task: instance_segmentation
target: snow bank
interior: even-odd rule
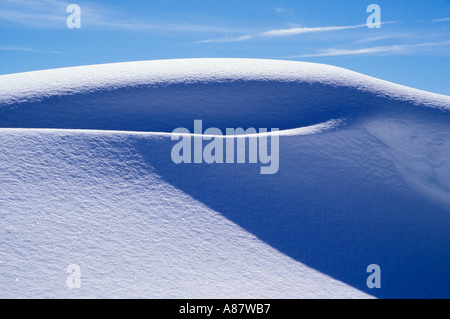
[[[3,241],[0,247],[0,290],[3,297],[79,297],[83,296],[120,297],[368,297],[450,297],[450,291],[450,231],[450,166],[447,159],[450,149],[450,97],[408,88],[335,67],[301,62],[242,59],[193,59],[121,63],[32,72],[0,76],[0,221]],[[171,132],[178,127],[192,128],[195,119],[202,119],[204,127],[231,128],[280,128],[280,168],[275,175],[261,176],[257,166],[250,164],[174,164],[171,160]],[[80,265],[82,273],[82,288],[71,290],[65,286],[68,264]],[[369,289],[366,285],[368,264],[379,264],[382,272],[382,289]]]
[[[352,118],[366,114],[395,108],[404,109],[406,105],[427,105],[439,108],[450,109],[450,101],[448,97],[403,87],[336,67],[300,62],[244,59],[190,59],[176,60],[120,63],[31,72],[0,76],[0,127],[93,129],[159,132],[170,132],[177,127],[192,127],[194,119],[202,119],[206,127],[245,127],[291,129],[317,124],[335,118],[347,117]]]

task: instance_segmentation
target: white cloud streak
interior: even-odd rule
[[[401,38],[413,38],[417,36],[418,35],[412,34],[407,34],[403,33],[405,34],[393,34],[375,37],[370,37],[354,41],[356,42],[354,43],[365,43],[376,42],[390,39]]]
[[[281,7],[276,7],[274,10],[276,14],[292,14],[293,12],[292,10]]]
[[[235,42],[239,42],[257,38],[285,37],[303,34],[312,33],[330,32],[362,28],[367,28],[367,24],[358,24],[360,25],[338,26],[331,26],[309,27],[296,27],[281,29],[275,29],[267,31],[252,35],[247,35],[236,37],[227,37],[214,39],[202,40],[196,43],[214,43]],[[388,21],[381,24],[388,24],[397,23],[397,21]]]
[[[253,37],[249,35],[244,35],[246,36],[234,37],[226,37],[222,38],[214,39],[201,40],[194,43],[223,43],[240,42],[248,40],[253,38]]]
[[[433,19],[432,21],[433,23],[446,22],[450,21],[450,17],[446,17],[446,18]]]
[[[365,24],[359,24],[361,25],[345,26],[339,26],[317,27],[301,27],[282,29],[277,29],[264,32],[258,35],[260,36],[265,37],[287,36],[291,36],[301,34],[310,33],[323,32],[338,31],[343,30],[361,28],[368,26]]]
[[[296,56],[292,56],[291,58],[318,57],[336,56],[353,55],[358,55],[376,53],[413,53],[421,48],[441,46],[450,45],[450,41],[441,41],[439,42],[430,42],[414,44],[395,45],[385,46],[372,47],[368,48],[350,49],[338,49],[332,48],[323,50],[319,52],[311,54],[307,54]]]
[[[57,54],[61,54],[63,53],[59,51],[49,50],[43,50],[35,49],[27,47],[9,46],[0,46],[0,51],[16,51],[33,52],[38,53]]]
[[[235,30],[231,28],[220,27],[187,23],[169,23],[165,22],[157,23],[149,23],[145,21],[125,17],[118,7],[108,7],[91,4],[82,4],[81,9],[82,27],[129,31],[141,31],[145,32],[154,31],[172,31],[182,33],[195,33],[242,32],[242,30]],[[70,1],[66,2],[62,0],[43,0],[39,1],[19,0],[3,0],[2,7],[0,11],[0,21],[12,24],[25,26],[35,28],[66,28],[66,20],[69,14],[66,11],[67,5],[71,3]]]

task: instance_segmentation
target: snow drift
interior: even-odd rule
[[[450,297],[450,162],[450,97],[408,88],[339,68],[317,64],[286,61],[235,59],[194,59],[120,63],[50,70],[0,76],[0,205],[2,240],[0,248],[1,297],[284,297],[288,298],[309,297]],[[277,128],[281,130],[279,171],[273,175],[260,175],[258,166],[250,164],[174,164],[171,159],[171,132],[180,126],[191,130],[196,119],[202,119],[204,127],[231,128]],[[82,273],[82,289],[69,290],[65,285],[68,264],[80,265]],[[371,264],[381,265],[382,288],[368,289],[366,267]]]

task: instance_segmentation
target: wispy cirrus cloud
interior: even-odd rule
[[[248,35],[243,35],[245,36],[233,37],[226,37],[213,39],[209,39],[197,41],[194,43],[221,43],[236,42],[240,42],[249,40],[253,38],[254,38],[254,36]]]
[[[432,21],[433,23],[446,22],[450,21],[450,17],[446,17],[444,18],[433,19]]]
[[[414,38],[418,36],[415,34],[402,33],[398,34],[392,34],[391,32],[391,34],[379,36],[363,38],[363,39],[356,40],[354,43],[366,43],[382,41],[398,38],[404,39],[405,38]]]
[[[235,37],[226,37],[213,39],[201,40],[196,43],[214,43],[235,42],[239,42],[259,38],[285,37],[311,33],[332,32],[352,29],[367,28],[367,24],[360,24],[358,25],[336,26],[303,27],[295,27],[280,29],[274,29],[266,31],[251,35],[252,34]],[[398,23],[398,21],[386,21],[381,24],[387,24]]]
[[[368,26],[365,24],[359,24],[361,25],[341,26],[335,26],[313,27],[298,27],[282,29],[278,29],[270,30],[262,33],[258,36],[267,37],[291,36],[295,35],[309,33],[328,32],[332,31],[336,31],[361,28]]]
[[[27,47],[13,46],[0,46],[0,51],[15,51],[34,52],[38,53],[57,54],[62,54],[62,52],[53,50],[41,50]]]
[[[382,46],[366,48],[354,49],[333,49],[335,48],[321,50],[320,52],[309,54],[305,54],[296,56],[292,56],[293,58],[308,57],[324,57],[331,56],[352,55],[356,55],[372,53],[387,52],[398,51],[400,48],[400,46],[394,46]]]
[[[335,56],[354,55],[358,55],[376,53],[401,53],[405,54],[410,53],[415,53],[418,49],[445,46],[450,46],[450,41],[439,41],[437,42],[430,42],[411,44],[394,45],[384,46],[371,47],[367,48],[349,49],[339,49],[333,48],[322,50],[316,53],[299,55],[295,56],[291,56],[291,58],[319,57]]]
[[[276,7],[274,10],[276,14],[285,14],[289,15],[293,13],[294,12],[290,9],[289,9],[282,7]]]
[[[0,10],[0,21],[26,26],[45,27],[53,27],[59,24],[65,26],[66,14],[66,7],[68,4],[58,0],[44,0],[40,1],[18,0],[5,0],[2,4],[2,10]]]
[[[156,21],[153,23],[149,23],[138,18],[128,16],[119,8],[112,5],[101,5],[90,3],[80,4],[81,8],[81,19],[83,28],[89,27],[89,28],[131,31],[153,32],[160,31],[170,31],[182,33],[222,33],[227,32],[234,33],[243,31],[232,28],[198,24],[192,23],[173,23],[165,21]],[[2,7],[0,11],[0,22],[35,28],[66,28],[66,20],[69,14],[65,10],[72,1],[56,0],[42,0],[38,1],[22,0],[3,0]]]

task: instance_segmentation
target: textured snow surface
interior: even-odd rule
[[[23,73],[0,76],[0,297],[194,297],[277,298],[450,297],[450,125],[450,97],[408,88],[339,68],[317,64],[286,61],[235,59],[191,59],[119,63]],[[275,175],[259,175],[259,164],[173,164],[170,156],[173,145],[170,132],[179,127],[192,128],[195,119],[203,119],[203,128],[280,128],[280,169]],[[382,289],[367,289],[366,266],[377,263],[382,269]],[[68,289],[66,267],[71,264],[81,266],[82,284],[80,289]]]
[[[272,298],[321,297],[325,298],[362,297],[366,295],[340,282],[318,272],[284,255],[210,208],[167,183],[148,165],[139,148],[144,147],[152,152],[161,149],[170,139],[146,135],[138,137],[132,135],[91,132],[4,130],[2,134],[2,182],[1,186],[2,202],[1,290],[2,297],[85,297],[216,298],[248,298],[259,297]],[[71,290],[66,287],[66,267],[70,264],[80,265],[82,273],[82,288]]]

